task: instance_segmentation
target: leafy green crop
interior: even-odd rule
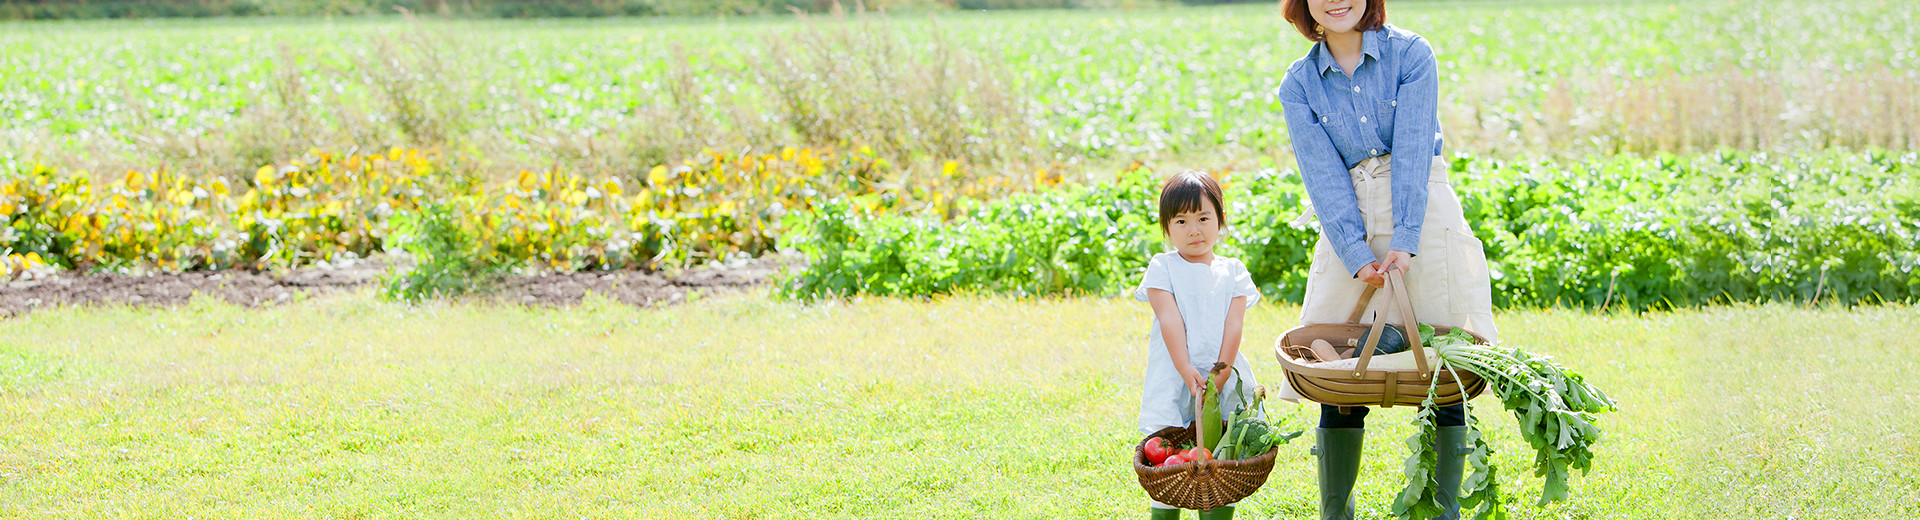
[[[1830,152],[1789,156],[1715,154],[1687,158],[1623,156],[1583,163],[1493,161],[1464,156],[1454,158],[1450,174],[1476,236],[1484,241],[1498,306],[1656,309],[1730,301],[1859,302],[1904,301],[1920,298],[1920,154]],[[992,201],[963,203],[965,216],[946,223],[931,217],[864,214],[843,205],[827,206],[791,231],[787,244],[806,254],[812,264],[786,278],[784,293],[799,298],[857,294],[924,295],[976,290],[1024,295],[1121,293],[1134,287],[1149,255],[1165,250],[1155,219],[1155,175],[1137,167],[1121,173],[1113,183],[1061,187]],[[1230,226],[1218,253],[1242,259],[1267,297],[1299,301],[1318,230],[1290,225],[1307,200],[1299,176],[1290,171],[1265,170],[1244,175],[1226,174],[1225,195]]]

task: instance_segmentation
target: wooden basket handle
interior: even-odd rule
[[[1429,378],[1431,370],[1426,361],[1416,319],[1409,296],[1399,269],[1392,269],[1385,273],[1385,287],[1399,308],[1403,319],[1402,326],[1416,361],[1417,368],[1421,379]],[[1387,323],[1377,317],[1371,326],[1367,342],[1360,347],[1360,354],[1352,376],[1356,379],[1362,379]],[[1353,322],[1357,323],[1359,315],[1363,312],[1366,306],[1366,297],[1375,292],[1370,286],[1363,294],[1363,302],[1356,310]]]

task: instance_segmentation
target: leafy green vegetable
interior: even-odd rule
[[[1431,326],[1419,324],[1422,343],[1440,351],[1440,370],[1464,370],[1481,376],[1519,422],[1521,436],[1536,450],[1535,474],[1545,478],[1539,503],[1564,500],[1571,495],[1568,483],[1572,470],[1589,471],[1592,463],[1591,447],[1602,436],[1594,414],[1615,411],[1617,404],[1602,391],[1586,383],[1580,375],[1553,362],[1550,357],[1534,355],[1518,348],[1506,349],[1476,345],[1472,337],[1459,327],[1444,335],[1437,335]],[[1409,457],[1405,472],[1409,482],[1394,504],[1394,513],[1407,517],[1433,517],[1439,506],[1432,489],[1436,456],[1432,444],[1436,429],[1430,409],[1437,386],[1430,386],[1429,394],[1413,423],[1422,429],[1407,441],[1414,453]],[[1474,447],[1468,458],[1472,473],[1462,484],[1461,507],[1479,507],[1475,519],[1507,518],[1499,497],[1495,467],[1491,463],[1492,449],[1469,410],[1469,437]]]
[[[1264,418],[1264,393],[1260,393],[1249,407],[1243,400],[1228,423],[1220,444],[1213,452],[1217,460],[1235,460],[1255,457],[1265,453],[1275,446],[1286,444],[1304,433],[1304,429],[1286,432],[1275,423],[1270,425]],[[1244,384],[1236,380],[1236,391],[1244,390]]]
[[[1472,449],[1467,458],[1468,467],[1472,470],[1462,483],[1459,498],[1459,503],[1463,510],[1479,509],[1473,520],[1503,520],[1508,518],[1507,511],[1500,505],[1497,475],[1497,467],[1490,463],[1495,451],[1479,427],[1479,420],[1473,416],[1473,404],[1466,403],[1468,438],[1472,445]]]
[[[1433,446],[1437,440],[1438,431],[1434,418],[1434,404],[1437,397],[1437,376],[1429,386],[1428,393],[1411,422],[1420,429],[1405,441],[1412,452],[1405,463],[1404,472],[1407,478],[1407,485],[1396,498],[1392,506],[1395,514],[1405,518],[1431,518],[1439,516],[1444,512],[1437,500],[1438,485],[1436,473],[1438,458]]]

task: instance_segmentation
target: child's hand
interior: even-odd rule
[[[1198,371],[1188,366],[1182,365],[1178,371],[1193,396],[1201,394],[1205,384],[1204,376]]]

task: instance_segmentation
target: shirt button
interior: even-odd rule
[[[1392,100],[1394,101],[1390,101],[1390,106],[1396,106],[1397,108],[1397,100]]]
[[[1320,118],[1321,122],[1327,122],[1328,120],[1328,118],[1324,116],[1323,116]]]
[[[1363,116],[1359,119],[1362,123],[1367,122],[1367,117]]]
[[[1360,87],[1356,85],[1356,86],[1353,87],[1354,92],[1359,92],[1361,91]]]
[[[1379,155],[1379,151],[1376,149],[1371,149],[1370,152],[1371,155],[1375,155],[1375,156]]]

